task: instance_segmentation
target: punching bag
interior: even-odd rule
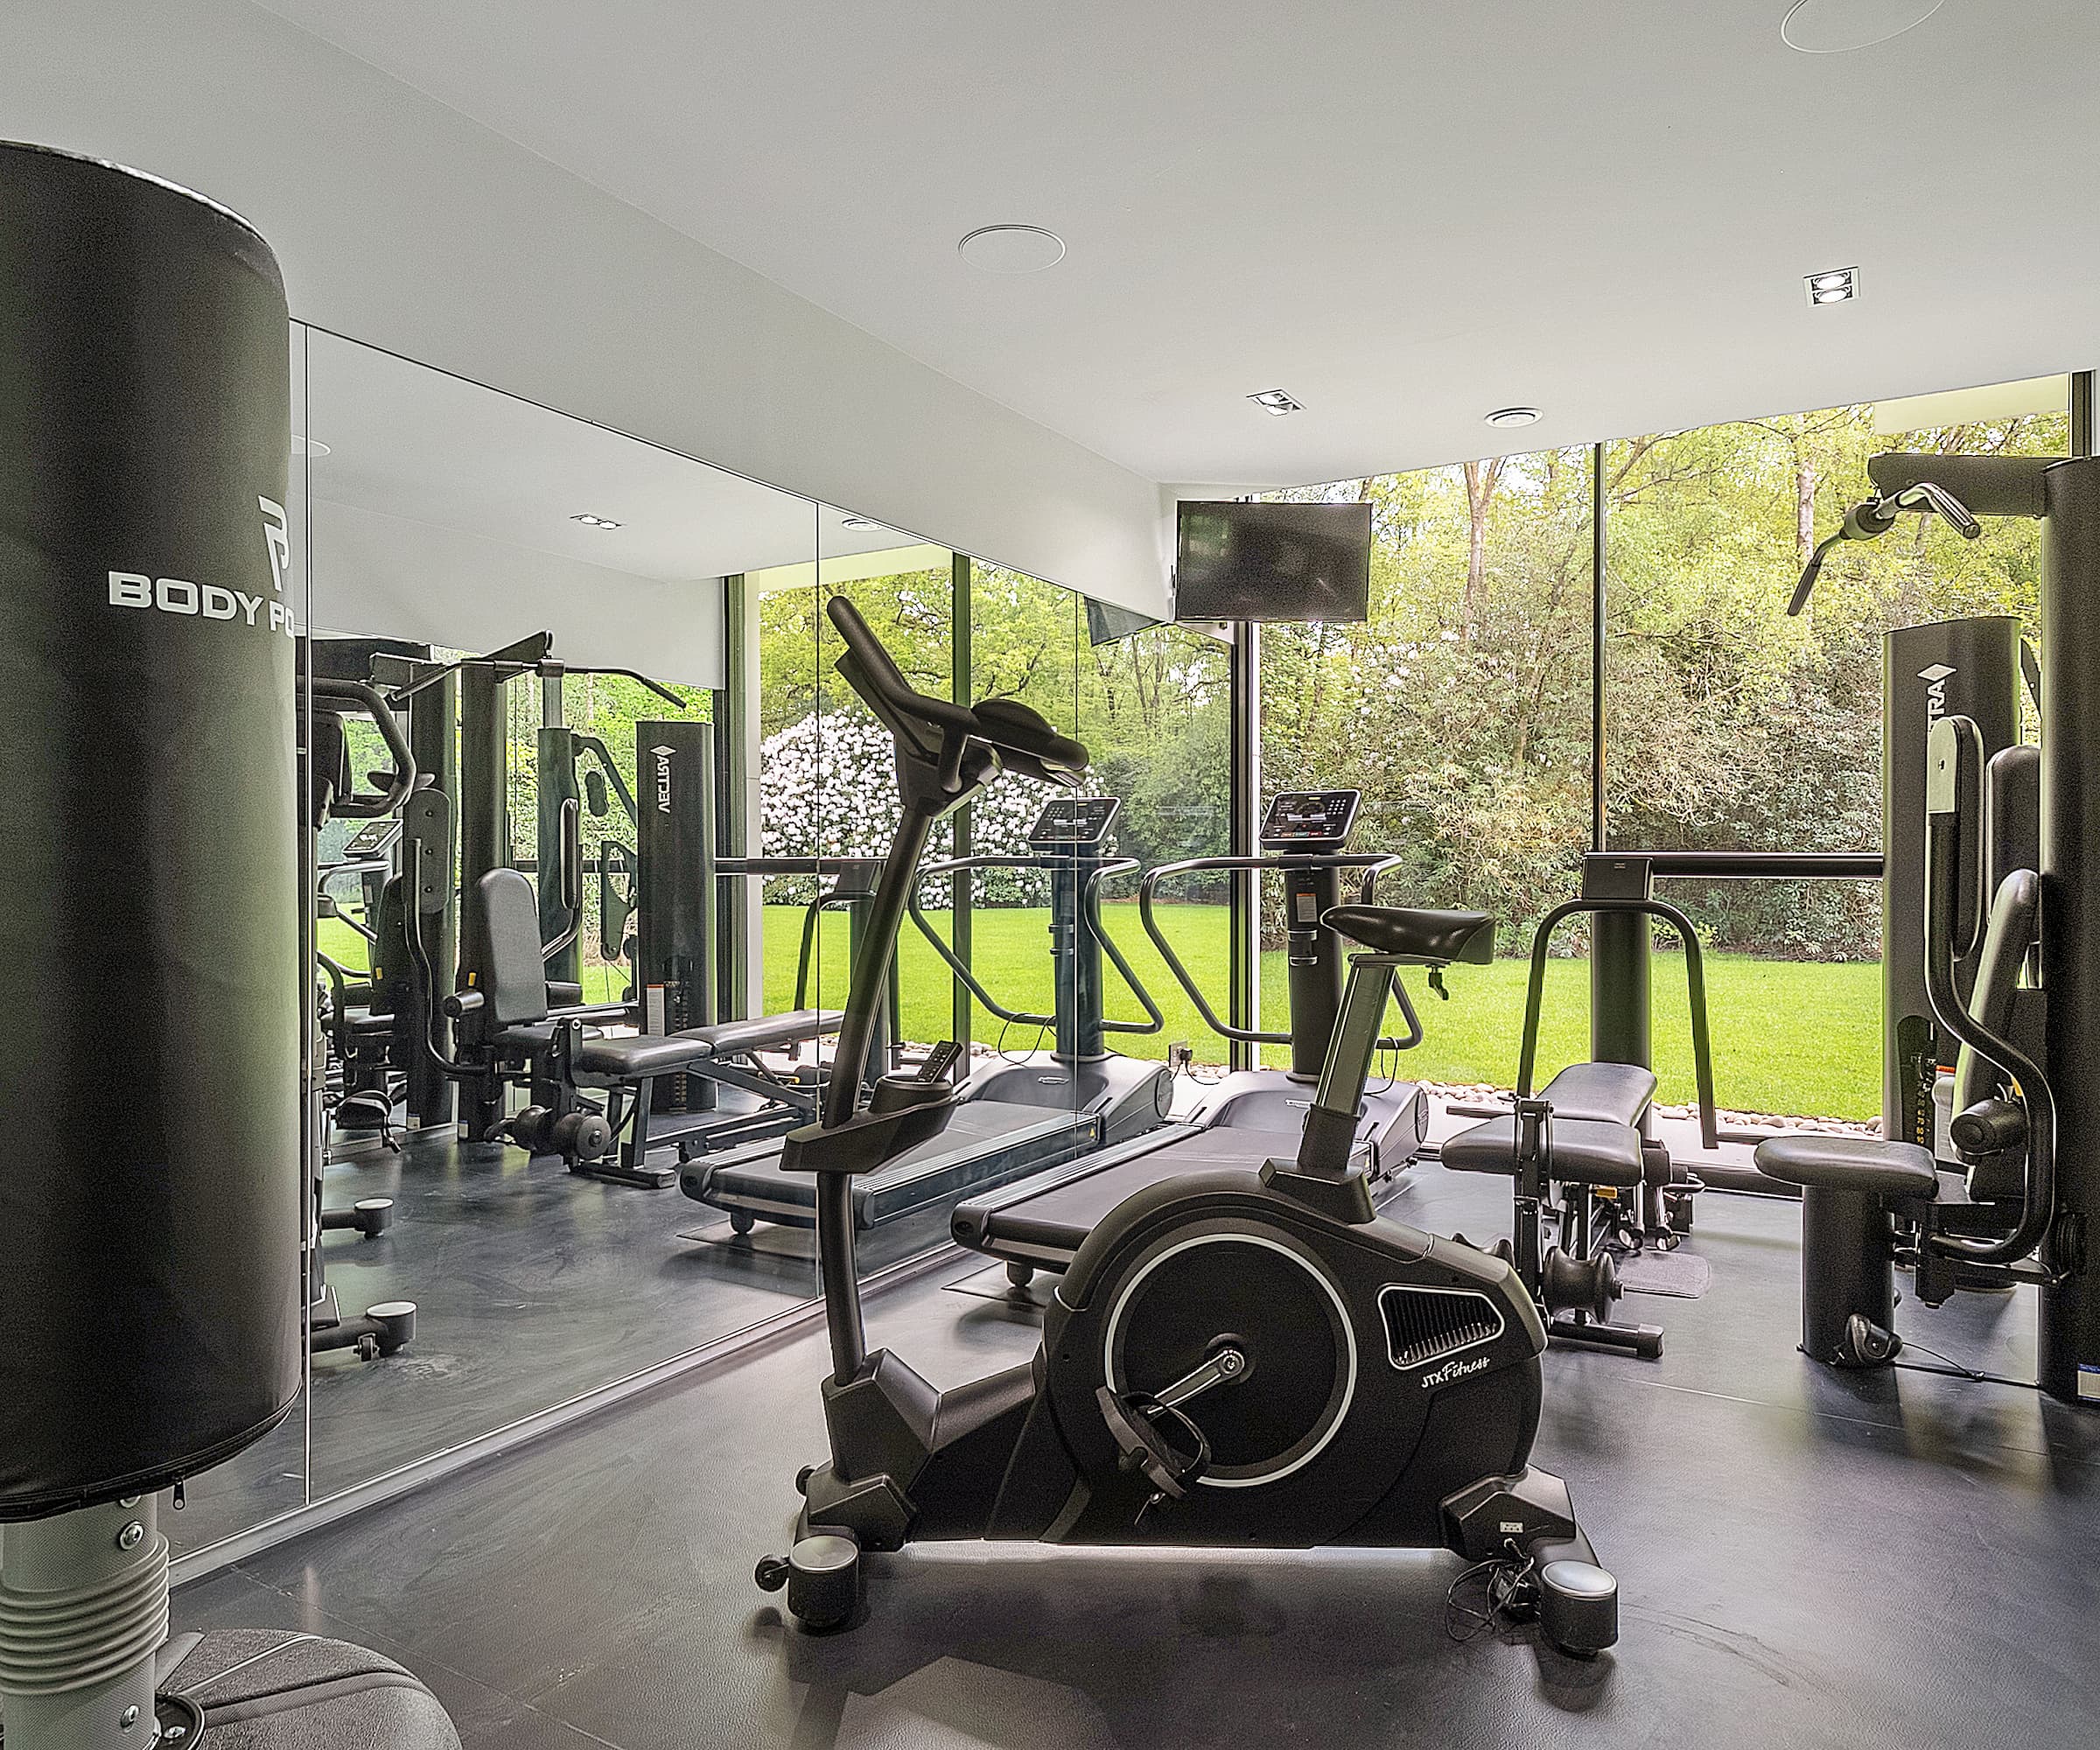
[[[232,213],[158,179],[69,154],[0,144],[0,1520],[23,1520],[156,1490],[223,1459],[270,1428],[295,1403],[304,1365],[299,1284],[302,973],[296,784],[293,582],[284,502],[290,447],[288,316],[280,274],[265,242]]]

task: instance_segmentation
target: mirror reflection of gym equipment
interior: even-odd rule
[[[2100,1712],[2090,1577],[2100,1558],[2100,421],[2090,357],[2100,262],[2076,224],[2078,155],[2020,128],[2079,111],[2100,25],[2074,5],[1781,0],[1615,32],[1576,9],[1404,7],[1099,35],[1088,18],[629,10],[52,0],[13,21],[0,87],[33,144],[0,144],[0,1742],[9,1750],[1162,1745],[2083,1743]]]

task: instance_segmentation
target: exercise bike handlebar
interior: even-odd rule
[[[1140,921],[1206,1025],[1223,1039],[1252,1044],[1291,1044],[1292,1036],[1287,1032],[1237,1027],[1217,1016],[1160,927],[1154,908],[1154,894],[1160,879],[1185,874],[1224,871],[1258,871],[1306,868],[1363,869],[1362,902],[1374,904],[1376,876],[1396,864],[1397,859],[1385,854],[1339,852],[1306,855],[1279,854],[1191,858],[1159,864],[1145,874],[1138,889]],[[1423,1038],[1418,1021],[1403,993],[1402,1004],[1410,1019],[1410,1038],[1381,1038],[1379,1049],[1410,1049]]]
[[[329,815],[340,818],[382,818],[395,812],[417,788],[418,766],[397,718],[375,688],[354,680],[321,677],[312,680],[309,692],[315,702],[353,710],[371,717],[387,749],[392,771],[385,790],[368,794],[353,793],[332,799],[328,806]]]
[[[834,595],[825,611],[847,647],[836,667],[878,720],[925,760],[937,763],[939,788],[949,794],[961,790],[962,761],[970,741],[991,749],[1009,769],[1068,788],[1085,772],[1089,759],[1083,745],[1056,732],[1037,711],[1016,700],[992,698],[965,705],[915,691],[847,598]]]
[[[1702,949],[1695,926],[1682,910],[1662,900],[1630,898],[1578,898],[1552,908],[1540,922],[1533,940],[1516,1090],[1519,1100],[1530,1098],[1535,1072],[1545,972],[1552,934],[1571,915],[1612,913],[1641,914],[1661,920],[1676,932],[1684,946],[1690,1017],[1703,1147],[1709,1152],[1718,1148],[1718,1139]]]

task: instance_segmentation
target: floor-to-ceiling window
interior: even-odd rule
[[[1610,845],[1618,850],[1871,853],[1881,848],[1882,636],[1894,627],[1973,614],[2014,614],[2034,636],[2040,540],[2036,522],[1992,518],[1979,540],[1964,541],[1940,519],[1907,515],[1883,538],[1833,548],[1805,612],[1789,618],[1785,608],[1810,555],[1872,489],[1866,463],[1886,450],[1944,455],[2065,453],[2064,380],[1998,390],[1826,410],[1630,439],[1606,445],[1607,794]],[[1725,1105],[1748,1111],[1867,1120],[1880,1110],[1880,892],[1870,880],[1721,880],[1660,882],[1658,892],[1688,909],[1708,948],[1718,1096]],[[1679,970],[1658,960],[1655,1034],[1666,1092],[1688,1082],[1689,1054]]]
[[[1591,562],[1589,452],[1568,449],[1367,480],[1323,494],[1365,498],[1374,506],[1370,614],[1362,624],[1267,626],[1261,635],[1261,762],[1264,790],[1355,788],[1363,798],[1355,846],[1399,859],[1378,889],[1387,903],[1482,909],[1499,919],[1503,954],[1522,949],[1537,915],[1571,892],[1591,833]],[[1447,1082],[1504,1084],[1513,1078],[1523,993],[1521,967],[1507,959],[1491,967],[1455,969],[1447,978],[1453,1000],[1421,1004],[1426,1037],[1404,1066],[1406,1074]],[[1273,883],[1264,908],[1264,1022],[1280,1029],[1288,1011]]]

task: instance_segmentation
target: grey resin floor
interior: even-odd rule
[[[469,1748],[821,1746],[2073,1746],[2100,1743],[2100,1417],[2046,1405],[2030,1390],[1906,1372],[1848,1379],[1814,1369],[1793,1350],[1798,1208],[1782,1201],[1710,1196],[1696,1238],[1716,1275],[1704,1300],[1642,1298],[1637,1312],[1670,1330],[1662,1362],[1555,1351],[1536,1460],[1563,1474],[1625,1600],[1622,1645],[1589,1667],[1540,1652],[1526,1637],[1452,1641],[1443,1627],[1453,1561],[1436,1554],[1124,1555],[954,1548],[908,1551],[878,1566],[865,1626],[828,1638],[794,1630],[750,1582],[752,1559],[780,1541],[797,1465],[820,1455],[821,1336],[800,1340],[648,1399],[178,1593],[177,1625],[289,1625],[369,1642],[421,1672],[452,1709]],[[874,1305],[873,1330],[942,1384],[1026,1354],[1034,1336],[1026,1314],[948,1288],[974,1261],[948,1267]],[[1967,1361],[2018,1375],[2031,1368],[2031,1308],[1976,1298],[1906,1321],[1914,1336]],[[1427,1226],[1499,1232],[1507,1188],[1426,1168],[1396,1213]]]

